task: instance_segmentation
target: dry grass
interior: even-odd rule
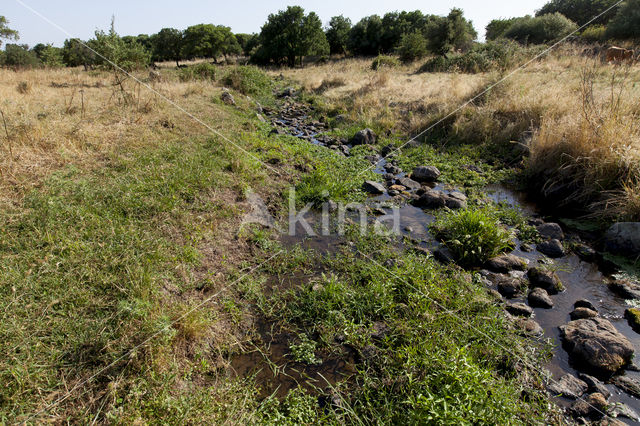
[[[106,162],[111,154],[153,146],[176,138],[207,134],[205,129],[197,125],[177,109],[131,79],[116,80],[112,74],[101,72],[85,72],[78,69],[13,71],[2,69],[0,75],[0,110],[2,114],[0,140],[0,203],[4,205],[17,200],[29,189],[40,184],[50,173],[70,164],[80,164],[84,167],[94,167]],[[219,90],[207,81],[180,83],[172,72],[164,72],[160,82],[150,82],[156,90],[187,109],[196,116],[208,117],[215,127],[225,116],[224,111],[212,105],[212,99]],[[141,72],[138,78],[146,82],[150,80],[148,72]]]
[[[447,132],[457,140],[468,143],[503,142],[528,140],[532,154],[528,165],[538,187],[541,175],[548,184],[544,187],[533,188],[544,191],[560,182],[571,188],[571,199],[585,205],[598,206],[599,214],[639,219],[640,177],[640,144],[638,122],[640,87],[633,83],[640,80],[640,65],[626,69],[601,63],[598,59],[583,55],[583,48],[566,46],[518,72],[446,120]],[[323,90],[331,108],[345,111],[355,123],[378,123],[382,127],[407,135],[414,135],[458,108],[462,104],[504,77],[498,73],[476,74],[429,73],[415,74],[420,64],[377,72],[370,70],[371,60],[353,59],[325,65],[285,71],[284,75],[299,82],[307,91],[325,86],[324,82],[340,79],[343,85]],[[533,138],[525,138],[525,134],[533,134]]]

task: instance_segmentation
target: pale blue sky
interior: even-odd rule
[[[234,32],[258,32],[269,14],[285,8],[289,5],[300,5],[308,11],[316,11],[325,24],[333,16],[343,14],[356,22],[365,16],[399,10],[420,10],[425,13],[444,15],[453,7],[463,8],[466,16],[472,20],[482,38],[486,24],[493,18],[519,16],[531,14],[545,4],[547,0],[451,0],[429,1],[405,0],[375,0],[357,1],[335,0],[306,0],[288,1],[266,0],[237,1],[173,0],[105,0],[101,1],[57,0],[21,0],[74,36],[83,39],[91,38],[96,28],[107,29],[112,15],[116,16],[116,30],[122,35],[152,34],[165,27],[183,29],[191,25],[202,23],[222,24],[231,27]],[[0,15],[6,16],[12,27],[20,32],[20,42],[32,46],[38,42],[53,43],[59,47],[67,36],[25,8],[15,0],[2,0]]]

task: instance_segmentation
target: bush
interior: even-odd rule
[[[252,66],[239,66],[231,69],[223,79],[223,83],[228,86],[246,95],[266,95],[271,89],[271,80],[263,71],[256,67]]]
[[[452,213],[434,223],[434,229],[455,258],[464,266],[478,266],[490,259],[507,251],[512,247],[512,234],[502,226],[491,210],[487,209],[468,209]]]
[[[409,63],[425,57],[427,53],[427,45],[424,37],[420,32],[415,32],[403,36],[398,51],[400,59],[403,63]]]
[[[580,37],[588,42],[601,42],[606,40],[606,27],[602,25],[596,25],[594,26],[590,26],[581,32]]]
[[[519,42],[524,44],[528,43],[533,44],[544,44],[561,38],[566,36],[577,29],[577,25],[575,23],[559,13],[554,13],[533,18],[529,16],[518,19],[504,34],[505,37]]]
[[[179,77],[181,81],[208,80],[215,81],[216,79],[217,68],[213,65],[209,63],[201,63],[196,65],[181,69],[180,72]]]
[[[2,56],[2,61],[1,65],[16,68],[31,68],[41,66],[41,64],[35,52],[28,50],[27,45],[7,44],[4,54]]]
[[[435,57],[426,62],[420,69],[419,72],[452,72],[475,73],[486,72],[494,70],[505,70],[517,65],[519,61],[531,55],[528,50],[524,49],[515,42],[505,41],[496,41],[474,46],[471,51],[461,55],[454,55],[446,57],[441,56]]]
[[[621,39],[640,38],[640,0],[628,0],[622,4],[619,11],[609,24],[607,31],[607,36],[613,38]]]
[[[381,68],[387,67],[391,68],[399,66],[401,64],[397,58],[390,56],[380,55],[372,61],[371,70],[377,70]]]

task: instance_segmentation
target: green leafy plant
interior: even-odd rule
[[[227,73],[223,79],[223,83],[228,86],[246,95],[264,95],[268,94],[271,88],[271,80],[263,71],[256,67],[252,66],[239,66],[233,68]]]
[[[371,69],[376,70],[387,67],[387,68],[391,68],[396,67],[400,65],[400,63],[398,59],[392,56],[380,55],[372,61]]]
[[[310,339],[305,335],[300,335],[301,342],[297,344],[291,344],[289,348],[292,356],[295,361],[313,365],[322,363],[322,359],[318,358],[315,354],[316,346],[317,346],[316,342]]]
[[[457,260],[464,266],[477,266],[491,258],[503,253],[510,249],[512,245],[512,234],[502,226],[499,220],[489,209],[469,209],[451,213],[441,218],[434,224],[435,230]]]
[[[217,70],[215,66],[209,63],[201,63],[196,65],[189,67],[181,69],[180,72],[179,77],[181,81],[202,80],[208,80],[215,81],[216,79]]]

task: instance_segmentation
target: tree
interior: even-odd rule
[[[626,0],[621,6],[618,13],[616,15],[610,22],[606,33],[608,37],[620,39],[636,38],[640,38],[640,0]]]
[[[541,44],[560,39],[568,35],[577,29],[577,25],[561,14],[555,13],[547,15],[536,17],[527,16],[519,19],[505,32],[504,37],[523,43]]]
[[[19,35],[17,31],[13,30],[8,27],[9,21],[4,16],[0,16],[0,48],[2,45],[2,39],[11,40],[19,40]]]
[[[91,69],[96,61],[96,55],[87,47],[85,42],[84,42],[79,39],[75,38],[65,40],[62,50],[62,58],[64,65],[69,67],[84,66],[85,70]]]
[[[55,47],[50,44],[45,45],[41,43],[33,47],[32,50],[36,55],[42,64],[48,67],[61,67],[64,65],[63,60],[62,49]]]
[[[149,65],[151,57],[150,53],[140,44],[136,41],[126,41],[117,34],[114,27],[114,20],[108,33],[101,30],[95,31],[95,39],[90,40],[87,44],[97,53],[95,59],[97,65],[104,68],[113,70],[117,67],[128,71],[145,67]]]
[[[571,20],[579,25],[583,25],[616,4],[619,0],[552,0],[546,4],[536,12],[536,16],[538,17],[550,14],[559,13]],[[613,8],[595,21],[592,23],[598,25],[606,25],[616,14],[619,8]]]
[[[503,37],[506,32],[519,18],[511,18],[507,19],[495,19],[490,22],[486,27],[486,34],[485,36],[487,40],[492,41],[497,39]]]
[[[29,50],[28,45],[8,44],[7,43],[3,57],[3,65],[6,66],[18,68],[30,68],[40,66],[40,62],[34,51]]]
[[[369,55],[367,56],[379,55],[383,50],[382,42],[383,32],[383,23],[381,18],[377,15],[371,15],[360,20],[352,29],[349,35],[348,44],[348,50],[357,55]]]
[[[347,46],[349,34],[352,27],[352,23],[350,19],[341,15],[332,17],[330,21],[329,26],[326,31],[326,36],[330,49],[330,54],[345,54],[347,50]]]
[[[323,55],[329,53],[329,46],[319,18],[314,12],[305,15],[304,9],[298,6],[290,6],[285,10],[269,16],[267,21],[261,30],[260,37],[262,47],[259,53],[260,59],[271,61],[277,64],[285,62],[291,67],[295,66],[299,59],[301,64],[304,56],[311,55]]]
[[[421,59],[427,55],[427,49],[426,40],[421,32],[416,31],[409,34],[405,34],[402,38],[398,51],[401,60],[406,63],[412,62],[416,60]]]
[[[183,40],[183,55],[188,58],[212,58],[216,63],[218,58],[221,54],[226,57],[227,55],[240,53],[241,49],[235,37],[229,27],[221,26],[215,26],[211,24],[200,24],[185,29]]]
[[[473,42],[477,37],[477,33],[473,27],[472,22],[464,18],[462,9],[453,8],[447,17],[436,17],[431,19],[426,28],[427,42],[429,50],[436,54],[445,55],[453,49],[463,51],[467,51],[473,46]]]
[[[175,61],[177,66],[179,66],[179,62],[182,58],[183,40],[183,35],[182,31],[172,28],[164,28],[157,33],[151,36],[151,45],[152,57],[154,61]]]
[[[245,56],[249,56],[251,54],[247,54],[247,47],[250,42],[255,36],[255,34],[237,33],[239,34],[235,34],[236,39]]]

